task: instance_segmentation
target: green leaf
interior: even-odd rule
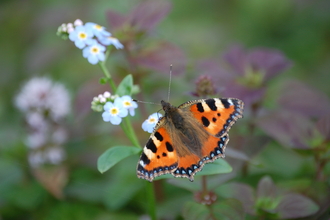
[[[232,167],[223,159],[219,158],[221,159],[218,159],[213,162],[205,164],[202,170],[202,171],[196,173],[195,176],[211,175],[224,173],[228,173],[232,171]],[[156,177],[156,180],[161,179],[173,178],[173,175],[169,174],[165,174],[167,175],[162,175],[158,177]]]
[[[138,85],[133,85],[131,92],[131,94],[138,94],[140,91],[140,86]]]
[[[220,158],[211,163],[206,164],[201,172],[196,173],[196,176],[209,175],[219,174],[224,173],[228,173],[232,172],[232,168],[225,160]]]
[[[182,216],[183,214],[184,219],[195,220],[206,220],[210,219],[210,213],[208,208],[204,205],[194,202],[188,201],[184,206]]]
[[[142,192],[143,198],[145,198],[145,188],[146,184],[150,184],[149,182],[138,179],[136,175],[136,163],[137,165],[139,155],[135,155],[130,158],[126,158],[125,160],[118,164],[116,166],[111,175],[106,187],[102,188],[103,192],[103,197],[102,201],[106,208],[111,211],[118,210],[119,212],[123,210],[130,205],[135,195]]]
[[[120,146],[117,146],[113,147],[104,152],[98,159],[97,165],[100,172],[103,173],[122,160],[127,157],[133,155],[140,153],[142,149],[135,147]]]
[[[222,200],[218,202],[217,202],[210,207],[212,207],[213,215],[219,220],[245,220],[244,209],[241,203],[241,202],[235,199],[225,199],[227,200]]]
[[[116,92],[119,96],[130,95],[131,95],[132,91],[133,83],[133,78],[131,74],[128,75],[122,80],[117,89],[117,92]]]
[[[101,79],[100,77],[99,83],[103,85],[107,84],[108,80],[108,78],[106,77],[102,77]]]

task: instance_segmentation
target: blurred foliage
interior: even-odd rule
[[[223,94],[251,98],[245,109],[244,119],[237,122],[232,130],[226,160],[233,168],[233,172],[196,178],[193,184],[186,179],[161,179],[153,183],[156,194],[157,218],[162,219],[285,219],[293,218],[310,219],[328,219],[330,203],[330,86],[330,40],[330,2],[326,0],[228,1],[163,1],[159,4],[140,0],[84,1],[13,1],[0,2],[0,23],[3,28],[0,37],[0,62],[1,70],[0,93],[0,219],[148,219],[147,212],[149,206],[146,194],[147,181],[138,179],[135,172],[138,155],[127,157],[108,171],[102,174],[97,170],[97,158],[112,146],[132,146],[119,127],[103,122],[100,114],[91,111],[90,104],[94,96],[109,90],[109,86],[97,84],[103,76],[100,68],[87,62],[71,42],[62,40],[56,36],[56,29],[63,23],[71,22],[78,18],[103,25],[125,45],[125,50],[111,53],[107,65],[117,84],[130,73],[141,91],[135,97],[140,100],[158,102],[167,97],[169,65],[174,64],[171,91],[171,104],[178,105],[193,98],[191,94],[201,96],[201,91],[210,91],[197,85],[212,85],[199,80],[214,77],[212,93],[217,92],[216,96]],[[72,105],[71,114],[64,123],[68,131],[69,139],[64,145],[67,155],[65,164],[67,174],[61,198],[51,188],[56,181],[45,181],[48,171],[35,172],[28,164],[28,150],[25,145],[26,129],[23,115],[14,107],[14,98],[27,80],[35,76],[47,76],[64,84],[71,94]],[[233,54],[232,45],[239,45],[239,55],[247,60],[260,51],[271,54],[279,54],[285,64],[290,63],[272,78],[265,77],[255,69],[237,75],[237,80],[231,81],[223,76],[233,75],[238,66],[228,61]],[[141,124],[149,114],[158,110],[159,106],[139,104],[139,112],[131,119],[142,147],[149,136],[141,130]],[[265,68],[258,57],[250,62],[261,70]],[[254,83],[252,95],[250,82]],[[209,205],[204,205],[206,201],[211,201]],[[215,200],[206,200],[214,196]]]

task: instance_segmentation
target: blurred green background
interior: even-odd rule
[[[119,128],[103,122],[100,114],[90,111],[90,103],[93,97],[107,90],[107,86],[98,84],[99,79],[103,76],[99,67],[89,64],[78,49],[69,41],[64,41],[56,35],[57,28],[63,23],[73,22],[77,17],[86,22],[91,21],[106,27],[112,33],[105,13],[110,9],[126,14],[136,5],[142,1],[135,0],[87,1],[35,1],[0,1],[0,20],[1,24],[0,45],[0,64],[1,68],[0,99],[0,219],[146,219],[145,181],[136,179],[135,170],[138,156],[128,158],[103,175],[98,172],[96,167],[97,159],[106,149],[117,144],[129,146],[129,142],[123,135]],[[187,59],[185,72],[178,76],[174,76],[171,95],[172,104],[177,105],[192,98],[187,94],[195,88],[195,79],[199,74],[196,70],[196,62],[204,59],[215,58],[221,60],[221,56],[227,48],[238,42],[248,48],[263,46],[280,50],[293,62],[293,66],[273,82],[273,88],[287,80],[296,78],[330,96],[330,0],[283,0],[271,1],[255,0],[237,1],[211,0],[201,1],[191,0],[189,1],[170,1],[172,5],[171,11],[149,35],[156,39],[167,40],[182,49]],[[31,173],[27,160],[27,149],[24,143],[26,132],[23,115],[15,108],[13,99],[25,81],[35,76],[46,76],[64,84],[70,93],[72,104],[72,111],[65,124],[68,128],[70,140],[64,146],[68,156],[66,162],[68,173],[67,183],[63,189],[64,197],[59,200],[47,191]],[[182,204],[193,199],[192,193],[164,182],[157,189],[163,200],[157,201],[159,217],[165,219],[181,219],[181,207],[172,204]],[[146,101],[158,102],[167,96],[168,75],[152,71],[149,75],[140,77],[142,98]],[[115,78],[118,83],[126,72],[121,72],[118,66],[125,66],[120,51],[109,59],[108,65],[113,75],[119,74]],[[132,119],[141,144],[149,137],[139,127],[147,115],[138,114]],[[298,167],[290,177],[284,170],[276,171],[276,179],[279,183],[283,179],[294,181],[306,167]],[[278,148],[272,154],[271,150],[263,153],[266,169],[269,157],[274,160],[269,164],[283,163]],[[304,159],[299,153],[283,148],[282,154],[288,156],[288,161],[295,157],[299,161]],[[260,174],[241,180],[256,187]],[[148,105],[143,107],[150,113],[157,111],[157,107]],[[273,174],[275,167],[269,167],[263,174]],[[328,192],[329,183],[319,193]],[[157,79],[163,79],[156,86],[152,83]]]

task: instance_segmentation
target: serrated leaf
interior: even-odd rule
[[[98,159],[97,165],[100,172],[103,173],[122,160],[127,157],[133,155],[140,153],[142,149],[134,147],[120,146],[117,146],[113,147],[104,152]]]
[[[116,94],[120,95],[118,96],[131,95],[133,84],[133,78],[131,74],[128,75],[122,80],[117,89],[117,90]]]
[[[184,219],[195,220],[205,220],[209,219],[210,215],[209,209],[204,205],[194,202],[190,202],[192,201],[188,202],[184,205],[182,216],[183,214]]]

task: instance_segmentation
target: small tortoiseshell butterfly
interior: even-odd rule
[[[241,100],[232,98],[213,98],[207,99],[194,100],[184,103],[177,107],[173,106],[169,102],[161,101],[162,106],[165,113],[164,117],[161,117],[144,148],[137,167],[137,177],[145,179],[151,182],[155,177],[169,173],[176,177],[185,177],[192,181],[194,180],[194,175],[201,170],[205,163],[209,163],[220,157],[224,157],[225,148],[229,140],[228,131],[238,118],[242,118],[243,114],[243,107],[244,103]]]

